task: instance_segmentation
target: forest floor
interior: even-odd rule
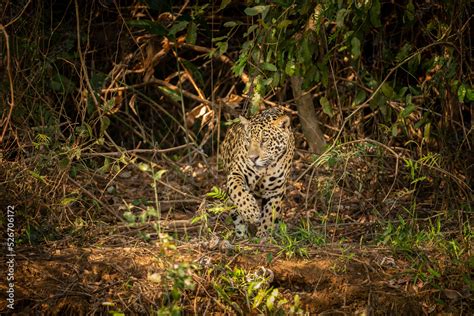
[[[471,244],[454,261],[439,234],[407,237],[401,223],[385,225],[386,218],[369,210],[370,200],[357,197],[357,192],[348,193],[347,187],[331,190],[331,203],[323,202],[315,191],[322,188],[309,183],[334,175],[323,170],[301,176],[312,161],[300,158],[287,189],[285,224],[278,228],[273,239],[262,241],[253,239],[238,241],[231,237],[231,226],[225,215],[211,213],[225,204],[204,195],[215,185],[223,185],[223,174],[216,174],[215,162],[180,165],[171,162],[162,168],[169,171],[156,177],[158,172],[143,165],[129,164],[112,176],[82,173],[68,183],[68,192],[77,192],[85,199],[94,197],[101,202],[93,208],[84,209],[80,200],[73,200],[58,216],[58,223],[64,223],[63,229],[51,230],[47,227],[26,229],[15,249],[15,309],[11,312],[5,299],[6,285],[0,282],[0,312],[19,314],[84,314],[88,313],[176,315],[180,313],[191,314],[245,314],[404,315],[440,314],[445,315],[467,315],[473,313],[472,281],[474,263]],[[395,192],[399,202],[408,201],[402,194]],[[160,201],[160,213],[156,214],[156,201]],[[7,271],[6,262],[2,259],[1,270]],[[424,202],[432,203],[432,196]]]

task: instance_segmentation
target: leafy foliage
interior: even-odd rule
[[[158,256],[165,257],[172,248],[161,226],[179,206],[187,215],[198,208],[198,216],[188,223],[207,225],[219,215],[232,209],[225,191],[216,186],[206,195],[215,201],[195,205],[219,177],[204,175],[189,167],[200,163],[210,169],[228,121],[240,114],[252,114],[264,107],[282,105],[295,114],[296,99],[289,87],[292,77],[301,77],[330,148],[309,162],[305,160],[307,144],[301,126],[305,117],[294,115],[293,125],[300,150],[289,199],[299,200],[296,215],[307,216],[300,226],[282,223],[275,235],[277,255],[311,257],[312,247],[335,243],[342,249],[333,273],[347,273],[355,254],[343,244],[354,236],[360,236],[360,249],[367,240],[389,248],[394,254],[408,260],[408,274],[414,289],[430,284],[425,293],[434,293],[437,304],[452,307],[443,301],[451,289],[460,307],[471,304],[473,258],[472,198],[472,106],[474,99],[472,60],[472,13],[470,1],[303,0],[194,2],[165,0],[115,1],[36,1],[20,0],[0,3],[0,63],[4,71],[0,73],[0,202],[17,205],[18,245],[35,245],[67,235],[80,245],[98,231],[107,231],[107,239],[119,243],[138,233],[141,243],[157,238],[161,247]],[[213,292],[212,305],[230,307],[235,313],[302,314],[301,301],[263,278],[249,279],[250,272],[236,266],[210,269],[197,277],[195,266],[183,263],[172,266],[159,284],[165,288],[158,314],[169,315],[189,312],[182,304],[190,293]],[[150,196],[141,195],[129,204],[115,182],[126,168],[141,170],[138,179],[149,179]],[[345,212],[341,200],[350,194],[357,206]],[[432,251],[449,259],[447,264],[427,255]],[[91,301],[102,292],[89,291]],[[159,203],[172,201],[175,195],[179,196],[165,208]],[[81,293],[96,286],[81,286]],[[124,310],[117,300],[117,315]],[[0,217],[0,226],[6,226],[6,220]],[[147,290],[136,282],[139,291]],[[134,288],[126,281],[127,291]],[[236,301],[247,304],[242,309]]]

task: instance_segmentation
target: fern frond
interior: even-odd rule
[[[226,191],[216,186],[213,186],[210,192],[206,193],[206,196],[220,200],[224,202],[226,202],[228,198]]]

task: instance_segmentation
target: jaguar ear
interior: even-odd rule
[[[285,115],[278,117],[273,123],[273,124],[275,127],[284,128],[289,128],[291,124],[289,116]]]

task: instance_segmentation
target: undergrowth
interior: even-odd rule
[[[5,1],[0,4],[0,80],[0,205],[15,205],[16,243],[17,247],[50,247],[55,243],[84,245],[133,238],[150,245],[157,241],[162,248],[158,256],[168,272],[150,277],[163,292],[159,301],[148,302],[146,311],[168,316],[187,312],[203,302],[190,297],[198,292],[225,313],[300,314],[305,310],[297,293],[289,293],[268,278],[266,270],[254,272],[236,264],[205,268],[186,262],[175,262],[164,254],[190,242],[198,243],[216,234],[234,243],[230,221],[224,219],[233,206],[228,203],[217,167],[218,146],[227,127],[225,121],[271,106],[285,106],[292,118],[298,150],[285,201],[288,210],[285,222],[277,224],[265,247],[256,238],[239,243],[227,255],[265,254],[269,265],[279,260],[310,261],[329,248],[337,257],[330,271],[336,275],[350,273],[351,264],[361,262],[363,249],[389,250],[388,261],[407,263],[397,267],[417,293],[431,293],[439,312],[456,305],[461,309],[473,302],[473,209],[472,104],[474,100],[470,1],[273,1],[197,3],[186,1]],[[327,143],[319,155],[308,153],[312,141],[303,131],[305,120],[292,82],[301,77],[301,86]],[[109,312],[126,313],[127,303],[115,299],[114,306],[103,305]],[[102,291],[83,287],[77,293],[88,292],[90,302]],[[123,287],[141,294],[127,279]],[[6,219],[0,216],[0,227],[7,227]],[[63,297],[65,292],[50,297]]]

